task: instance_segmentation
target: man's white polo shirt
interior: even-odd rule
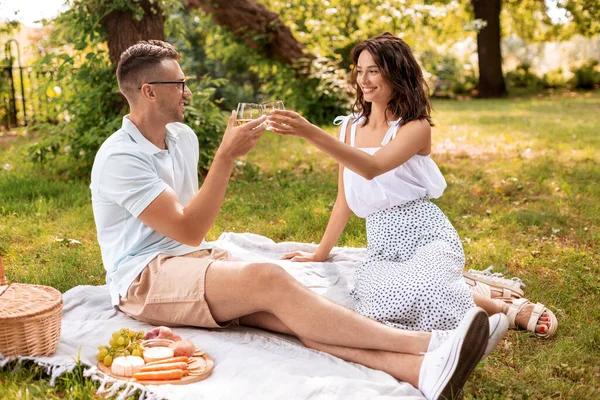
[[[198,190],[197,166],[199,155],[198,141],[196,135],[186,124],[174,123],[167,125],[166,138],[167,150],[161,150],[145,138],[134,124],[125,115],[121,129],[112,134],[101,146],[95,158],[91,176],[92,204],[104,266],[107,272],[106,277],[113,305],[119,305],[119,296],[125,297],[129,287],[150,261],[159,254],[180,255],[211,247],[205,242],[196,247],[185,245],[161,234],[144,224],[137,218],[150,203],[169,186],[177,194],[182,205],[186,206]]]

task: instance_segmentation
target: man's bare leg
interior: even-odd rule
[[[331,301],[313,292],[297,281],[280,267],[274,264],[225,261],[214,261],[207,271],[205,285],[206,291],[205,296],[215,320],[222,322],[259,312],[267,312],[274,315],[297,336],[309,341],[333,345],[364,349],[383,350],[411,354],[418,354],[427,350],[430,338],[430,333],[406,331],[393,328],[369,319]]]
[[[286,326],[274,315],[270,313],[266,312],[258,312],[239,318],[240,325],[260,328],[266,330],[298,337],[293,331]]]
[[[322,351],[348,361],[353,362],[378,370],[385,372],[402,381],[407,382],[416,387],[418,386],[418,374],[423,360],[423,356],[412,355],[380,350],[366,350],[340,346],[328,345],[300,338],[299,338],[305,346],[317,350]],[[286,326],[275,315],[265,312],[259,312],[240,318],[240,325],[256,327],[272,331],[297,336]]]
[[[487,313],[480,309],[470,309],[457,328],[455,336],[447,340],[439,347],[423,356],[411,354],[403,354],[392,351],[356,348],[322,343],[300,337],[300,339],[307,347],[326,352],[350,362],[355,362],[371,368],[383,371],[398,379],[409,383],[420,390],[428,399],[435,398],[450,398],[461,391],[469,376],[484,353],[489,334]],[[284,322],[280,320],[274,315],[267,312],[259,312],[240,318],[240,323],[280,332],[294,334],[293,330],[289,329]]]
[[[382,371],[387,373],[399,380],[408,383],[417,388],[419,383],[419,373],[423,360],[423,356],[410,354],[404,354],[390,351],[378,350],[368,350],[323,344],[316,342],[301,339],[304,345],[310,348],[325,352],[350,362],[354,362],[373,369]]]

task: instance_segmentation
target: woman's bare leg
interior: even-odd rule
[[[501,313],[507,314],[510,305],[504,301],[486,297],[478,293],[473,293],[474,302],[478,306],[482,308],[490,315]],[[516,325],[524,329],[526,329],[529,318],[533,309],[534,305],[530,304],[523,309],[516,317]],[[536,326],[536,332],[541,333],[545,333],[549,327],[549,318],[546,314],[542,314]]]

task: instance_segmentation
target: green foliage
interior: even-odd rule
[[[503,36],[507,37],[513,34],[518,36],[524,40],[531,41],[541,41],[554,39],[564,33],[561,30],[562,26],[558,24],[554,24],[547,13],[548,7],[544,1],[532,0],[502,0],[501,22],[501,26],[503,30]]]
[[[475,68],[470,64],[460,60],[448,52],[443,53],[433,50],[427,50],[419,54],[420,62],[423,69],[429,74],[427,79],[433,96],[438,97],[452,97],[455,95],[469,95],[475,88],[477,84],[477,78]]]
[[[194,74],[210,76],[221,80],[222,84],[216,88],[213,97],[223,110],[234,110],[239,102],[261,102],[270,99],[283,100],[287,108],[296,110],[306,116],[314,122],[319,123],[332,120],[334,116],[346,112],[347,100],[346,71],[339,69],[335,64],[324,58],[317,59],[313,65],[312,72],[309,77],[300,77],[295,69],[282,63],[264,57],[259,50],[254,50],[242,43],[227,29],[215,24],[212,17],[201,11],[195,11],[181,18],[185,27],[186,37],[189,46],[182,46],[182,50],[189,61],[189,68]]]
[[[44,82],[39,89],[50,94],[50,119],[55,124],[44,126],[48,133],[31,145],[28,152],[31,159],[43,163],[50,161],[55,172],[65,177],[88,177],[96,152],[105,139],[120,128],[122,119],[128,109],[125,100],[119,92],[114,70],[116,66],[111,65],[105,41],[106,34],[101,23],[102,18],[112,11],[132,11],[134,19],[141,20],[145,12],[136,0],[123,0],[115,1],[97,0],[91,1],[73,0],[69,9],[55,20],[51,36],[45,45],[48,52],[35,63],[39,71],[53,70],[57,72]],[[194,129],[202,145],[199,166],[203,170],[207,170],[222,133],[224,117],[210,100],[212,93],[211,87],[219,86],[220,82],[205,78],[189,86],[195,97],[187,107],[186,122]],[[161,1],[161,6],[173,13],[177,13],[181,5],[177,0]],[[176,20],[166,25],[166,30],[174,34],[182,33],[181,25]],[[186,70],[185,59],[181,63]]]
[[[102,0],[85,1],[81,0],[73,0],[69,9],[57,17],[49,38],[45,45],[47,52],[36,64],[36,68],[57,71],[53,81],[47,81],[45,87],[56,85],[61,89],[54,98],[50,97],[55,115],[50,118],[58,123],[48,127],[48,134],[29,148],[29,154],[32,160],[44,163],[50,160],[54,161],[52,165],[58,172],[68,177],[82,177],[88,174],[97,150],[103,141],[120,126],[120,121],[125,104],[124,100],[119,93],[113,66],[111,66],[105,42],[106,34],[101,24],[101,19],[111,11],[120,10],[132,10],[137,17],[141,19],[139,3],[131,0],[121,0],[110,2]]]
[[[192,98],[185,108],[185,118],[183,122],[187,124],[196,132],[199,142],[199,168],[202,173],[207,173],[215,152],[219,145],[226,125],[226,116],[219,109],[213,100],[215,90],[225,82],[222,80],[216,80],[204,75],[199,82],[192,82],[189,87],[193,94]]]
[[[559,67],[555,70],[549,71],[544,74],[542,78],[547,88],[552,88],[552,89],[564,87],[567,85],[567,82],[564,75],[563,69]]]
[[[451,37],[455,39],[458,32],[462,34],[464,22],[470,19],[466,6],[462,2],[446,1],[417,1],[395,0],[374,0],[367,2],[359,0],[293,0],[289,1],[273,0],[259,0],[269,9],[278,14],[299,40],[306,45],[310,53],[340,61],[346,69],[350,64],[349,56],[351,48],[366,38],[388,31],[400,35],[420,52],[432,45],[428,42],[430,38],[436,38],[436,43],[442,43]]]
[[[474,34],[463,29],[472,21],[468,2],[444,1],[429,1],[425,3],[418,1],[394,0],[378,0],[366,2],[358,0],[300,1],[260,0],[266,7],[278,14],[283,21],[292,31],[297,39],[305,45],[310,53],[336,61],[347,71],[351,66],[350,54],[353,47],[364,40],[387,31],[402,37],[412,48],[427,73],[432,75],[433,82],[439,74],[444,75],[439,81],[446,81],[446,76],[456,73],[460,75],[469,73],[458,66],[444,65],[442,69],[457,67],[460,71],[438,71],[436,64],[426,58],[434,53],[439,61],[443,54],[451,54],[449,44]],[[470,91],[465,79],[458,82],[459,90]],[[445,87],[441,91],[449,89]]]
[[[587,36],[592,36],[600,34],[600,0],[566,0],[565,8],[568,12],[574,24],[570,24],[570,29],[575,32]]]
[[[13,20],[6,20],[8,21],[4,21],[0,22],[0,36],[6,36],[14,34],[14,33],[19,31],[21,27],[21,23],[19,21]]]
[[[85,54],[76,53],[72,56],[52,53],[45,56],[39,65],[54,66],[57,72],[57,84],[67,89],[52,100],[58,111],[55,117],[59,124],[47,126],[48,132],[40,141],[32,145],[29,151],[30,156],[34,161],[43,162],[51,160],[57,161],[54,165],[58,172],[73,177],[81,177],[87,175],[92,165],[97,149],[108,136],[120,127],[121,114],[124,109],[124,101],[119,93],[115,75],[109,61],[107,50],[99,49],[94,52],[90,51]]]
[[[600,85],[600,74],[599,61],[592,59],[582,65],[578,67],[574,67],[570,70],[574,75],[571,82],[574,87],[578,89],[584,89],[588,90],[593,89],[596,85]]]
[[[509,88],[521,88],[528,89],[532,91],[538,91],[545,87],[543,80],[531,71],[531,64],[524,62],[519,64],[515,70],[510,71],[506,74],[506,78],[507,84]]]

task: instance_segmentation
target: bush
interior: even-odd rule
[[[185,118],[183,122],[190,126],[195,132],[199,141],[199,147],[200,153],[198,167],[203,174],[207,173],[210,165],[214,157],[215,152],[221,141],[226,125],[229,113],[223,113],[211,99],[214,95],[215,89],[223,84],[223,80],[215,80],[207,76],[203,76],[198,83],[192,82],[190,86],[193,96],[190,102],[186,107]]]
[[[434,97],[452,97],[456,95],[471,94],[477,85],[478,79],[471,65],[462,63],[459,59],[449,54],[444,54],[431,50],[427,50],[420,54],[419,61],[423,69],[432,75],[428,79],[428,83]]]
[[[52,52],[39,60],[37,64],[57,70],[57,80],[53,83],[60,87],[70,88],[73,90],[61,90],[59,95],[52,99],[56,109],[61,111],[55,115],[57,125],[42,125],[46,132],[39,142],[32,144],[29,149],[30,158],[41,163],[53,162],[57,172],[67,177],[80,177],[87,176],[91,168],[96,153],[102,142],[120,126],[125,104],[123,99],[119,93],[115,75],[111,67],[106,50],[101,49],[81,55],[76,53],[72,56]],[[85,61],[79,62],[82,57]]]
[[[567,86],[567,81],[564,75],[562,67],[557,69],[550,71],[544,74],[542,79],[546,88],[559,88]]]
[[[600,85],[600,74],[599,61],[592,59],[582,65],[578,67],[572,67],[571,71],[574,75],[570,82],[573,87],[577,89],[582,89],[589,90],[593,89],[596,85]]]
[[[538,91],[542,90],[545,86],[544,80],[531,71],[531,64],[524,62],[519,64],[515,70],[509,71],[506,75],[506,82],[509,89],[513,88],[517,88],[526,89],[532,91]]]

